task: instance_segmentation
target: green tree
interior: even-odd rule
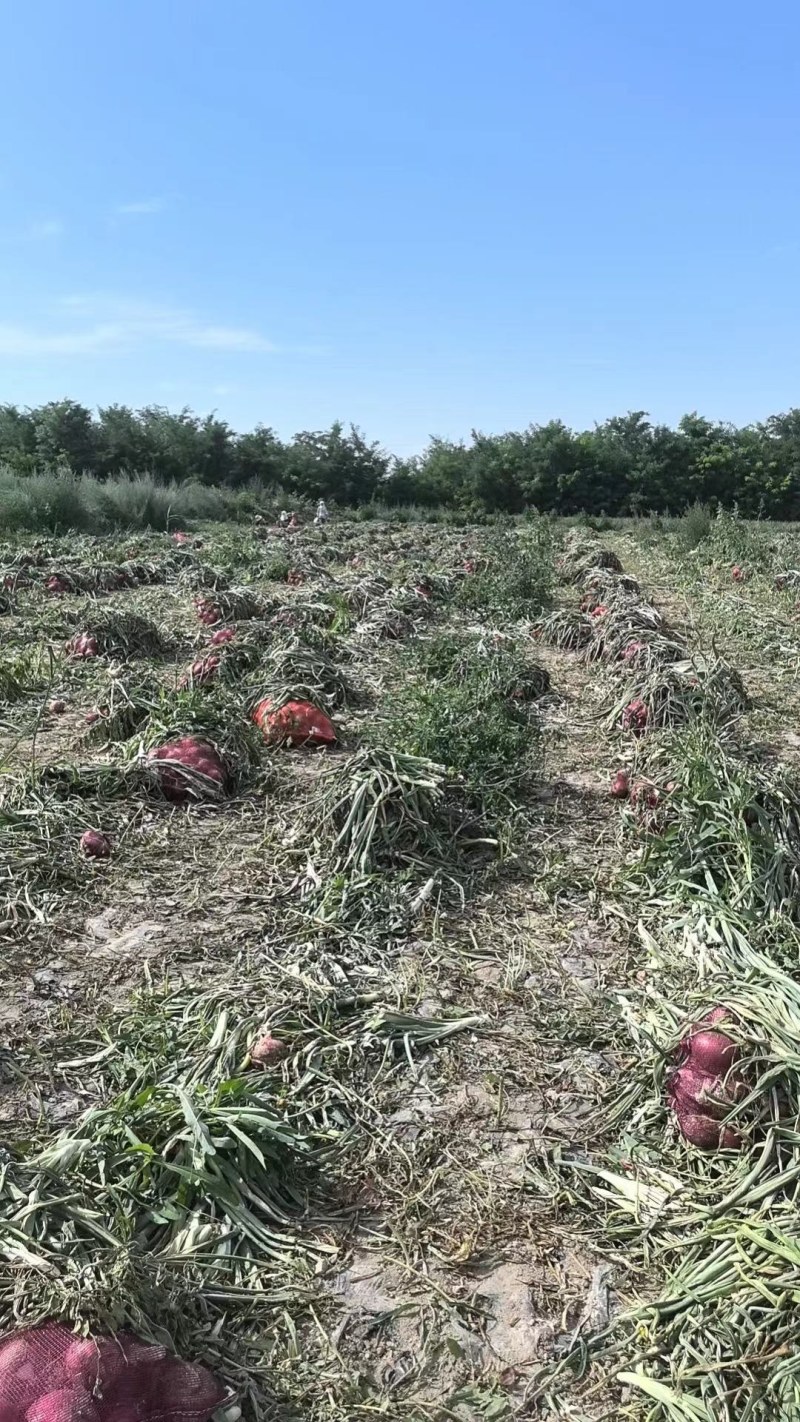
[[[115,404],[99,409],[95,435],[96,460],[98,472],[105,475],[146,470],[153,465],[153,453],[141,420],[133,410],[126,406]]]
[[[6,463],[19,472],[29,471],[35,463],[36,449],[36,435],[34,419],[31,410],[22,410],[11,404],[0,405],[0,463]]]
[[[281,484],[285,475],[287,458],[285,448],[273,429],[259,423],[253,431],[239,435],[234,441],[232,464],[228,482],[237,486],[255,481],[267,486]]]
[[[336,421],[328,431],[298,433],[286,451],[285,481],[288,487],[304,497],[333,499],[343,504],[358,504],[371,500],[389,472],[390,459],[377,442],[369,443],[356,426],[351,425],[347,435],[341,422]]]
[[[96,466],[95,432],[91,413],[88,408],[72,400],[65,399],[48,403],[31,411],[34,427],[35,453],[40,463],[55,463],[65,460],[75,472],[95,472]]]

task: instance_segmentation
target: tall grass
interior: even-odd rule
[[[0,528],[9,532],[57,533],[68,530],[100,532],[116,529],[171,529],[196,520],[222,520],[243,518],[273,505],[273,495],[265,489],[230,490],[194,482],[162,484],[149,474],[121,476],[102,481],[91,476],[49,471],[22,476],[5,467],[0,468]]]
[[[281,508],[294,508],[309,518],[313,503],[278,486],[270,488],[254,483],[240,489],[204,485],[194,481],[164,483],[148,473],[113,476],[103,481],[89,474],[77,475],[61,468],[21,474],[6,466],[0,466],[0,530],[55,534],[67,531],[108,532],[117,529],[174,529],[195,521],[233,521],[249,519],[257,512],[273,518]],[[463,527],[472,522],[509,522],[505,516],[470,515],[449,509],[412,506],[395,507],[375,502],[345,512],[360,522],[376,520],[401,524],[423,522]]]

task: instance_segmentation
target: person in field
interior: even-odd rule
[[[327,523],[330,516],[329,511],[324,501],[321,497],[318,502],[315,518],[315,524],[319,525]]]

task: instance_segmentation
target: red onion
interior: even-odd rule
[[[111,855],[111,843],[107,836],[101,832],[93,829],[87,829],[80,838],[80,846],[85,855],[92,858],[105,858]]]
[[[288,1050],[287,1046],[267,1031],[258,1039],[251,1049],[250,1056],[252,1062],[260,1066],[271,1066],[280,1061],[286,1054]]]

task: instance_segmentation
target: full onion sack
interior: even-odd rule
[[[261,730],[267,744],[296,747],[310,745],[334,745],[337,740],[336,730],[328,716],[308,701],[290,700],[275,711],[271,698],[265,698],[253,710],[253,719]]]
[[[190,799],[211,798],[224,792],[228,778],[225,764],[214,746],[199,737],[186,736],[174,741],[165,743],[150,750],[147,758],[156,771],[164,798],[176,803],[183,803]]]
[[[205,1367],[180,1360],[162,1347],[149,1345],[130,1334],[83,1339],[53,1321],[37,1328],[15,1332],[0,1342],[0,1422],[175,1422],[207,1422],[226,1397],[226,1389]]]

